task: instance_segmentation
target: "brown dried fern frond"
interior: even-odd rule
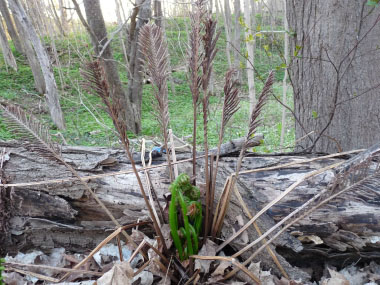
[[[209,173],[208,143],[208,120],[209,98],[210,94],[208,90],[210,79],[212,73],[213,65],[213,60],[215,57],[217,51],[216,47],[216,43],[219,37],[220,33],[216,33],[216,20],[213,19],[211,13],[207,13],[207,14],[202,23],[204,27],[204,33],[202,37],[203,50],[202,67],[202,82],[203,96],[202,100],[203,122],[204,135],[205,169],[204,173],[206,188],[205,186],[206,210],[205,218],[204,237],[204,241],[208,235],[209,229],[210,219],[212,215],[211,210],[213,202],[211,199],[212,193],[211,184],[210,182],[212,178],[212,173]]]
[[[240,100],[238,96],[239,94],[238,81],[239,80],[235,79],[237,73],[237,69],[231,69],[227,71],[225,76],[224,95],[224,101],[223,105],[222,116],[221,133],[223,134],[226,126],[232,116],[238,111],[239,107]]]
[[[236,165],[236,169],[235,173],[231,178],[231,180],[227,186],[225,187],[218,204],[218,208],[216,210],[217,215],[214,219],[214,222],[212,228],[212,233],[214,238],[221,230],[223,225],[223,221],[229,204],[231,195],[234,188],[241,169],[243,159],[244,159],[247,147],[252,141],[254,133],[261,122],[258,118],[261,113],[262,109],[267,101],[273,84],[274,76],[273,70],[271,71],[265,83],[264,87],[254,108],[251,113],[249,127],[246,138],[245,142],[242,148]],[[236,238],[234,236],[229,239]]]
[[[260,114],[261,114],[262,109],[266,103],[271,91],[272,86],[274,81],[274,73],[275,72],[271,71],[268,76],[264,85],[264,87],[253,110],[252,111],[250,118],[249,129],[247,134],[247,138],[244,146],[248,146],[252,141],[255,132],[258,126],[260,125],[261,121],[262,120],[258,119]]]
[[[85,64],[81,71],[82,75],[85,80],[82,84],[90,93],[96,93],[102,100],[105,105],[106,105],[108,114],[109,114],[118,133],[125,150],[127,156],[130,162],[140,188],[141,193],[148,209],[154,225],[155,230],[161,241],[164,240],[161,230],[155,217],[153,211],[146,194],[140,177],[137,171],[136,165],[129,147],[129,140],[126,131],[127,131],[127,127],[121,115],[120,111],[123,107],[117,98],[111,98],[111,95],[109,91],[108,83],[104,74],[104,70],[99,61],[99,60]],[[166,243],[161,243],[165,252],[167,251]]]
[[[191,26],[191,30],[189,36],[188,59],[189,64],[190,88],[192,95],[193,100],[193,104],[197,104],[199,100],[199,90],[201,85],[202,79],[200,72],[200,68],[202,60],[201,53],[201,41],[202,21],[204,14],[200,7],[196,6],[195,11],[190,14]]]
[[[151,80],[151,81],[155,88],[154,95],[157,101],[159,114],[158,117],[164,135],[167,139],[167,134],[169,123],[168,93],[167,80],[169,74],[168,67],[168,51],[166,41],[165,43],[161,29],[153,23],[151,24],[146,24],[141,28],[139,38],[139,44],[144,57],[144,62],[147,68],[147,73]]]
[[[165,41],[161,28],[152,23],[153,24],[146,24],[141,28],[139,36],[139,45],[144,56],[147,73],[149,76],[154,87],[154,93],[157,103],[158,115],[157,117],[160,124],[164,139],[164,146],[166,150],[170,177],[171,181],[174,180],[168,144],[169,113],[168,98],[168,91],[167,80],[169,73],[168,68],[169,64],[167,43]]]
[[[200,69],[202,61],[201,44],[201,39],[202,23],[205,12],[205,0],[197,0],[193,6],[193,10],[190,14],[190,20],[191,30],[189,34],[188,55],[188,59],[189,77],[190,83],[189,83],[192,96],[193,110],[193,133],[192,164],[192,181],[195,186],[196,183],[196,149],[197,141],[196,143],[197,125],[197,108],[199,103],[200,93],[200,88],[202,84],[202,77],[200,73]]]
[[[190,14],[190,20],[191,30],[189,34],[189,43],[188,52],[189,56],[188,61],[189,61],[190,81],[190,88],[193,98],[193,104],[198,103],[199,97],[199,89],[201,85],[202,79],[200,73],[200,69],[202,61],[201,41],[202,39],[201,33],[202,31],[202,23],[204,18],[205,12],[205,0],[197,0],[193,6],[193,10]]]
[[[99,60],[89,62],[85,63],[80,70],[80,72],[84,80],[81,83],[82,87],[89,93],[99,96],[102,100],[106,107],[105,111],[108,113],[112,120],[115,127],[119,134],[122,141],[128,141],[126,135],[126,127],[119,111],[122,107],[120,103],[116,98],[111,98],[110,89],[107,81],[105,75],[104,69],[101,64]]]
[[[239,108],[239,104],[240,100],[238,96],[239,92],[238,85],[238,80],[234,79],[236,77],[237,69],[231,69],[227,71],[225,76],[224,95],[224,100],[222,112],[221,125],[219,133],[219,138],[215,166],[214,170],[212,174],[212,182],[210,194],[210,201],[212,201],[210,208],[210,212],[214,214],[213,207],[213,203],[215,195],[216,178],[218,170],[220,155],[221,145],[223,141],[224,134],[226,126],[232,116],[236,113]],[[217,232],[212,227],[211,232],[214,237]]]
[[[60,156],[60,152],[59,148],[53,141],[49,133],[49,129],[35,118],[34,116],[24,111],[21,107],[14,105],[8,105],[6,106],[0,105],[0,112],[3,117],[5,122],[11,131],[20,137],[24,139],[23,144],[25,148],[32,152],[36,152],[43,157],[62,163],[62,159]]]
[[[216,47],[216,44],[218,40],[220,35],[220,31],[216,32],[217,21],[213,19],[211,14],[207,14],[207,16],[203,22],[205,32],[202,38],[204,52],[202,64],[203,73],[202,80],[202,87],[205,91],[208,87],[213,67],[212,62],[218,50]]]

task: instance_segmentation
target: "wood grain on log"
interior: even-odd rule
[[[0,249],[9,253],[35,248],[48,250],[55,247],[63,247],[70,251],[82,252],[95,247],[108,233],[114,229],[114,225],[80,184],[74,181],[64,183],[19,187],[12,187],[11,192],[12,211],[9,223],[10,234]],[[342,253],[373,250],[380,246],[380,213],[379,188],[374,192],[358,192],[348,193],[316,211],[310,216],[292,227],[292,233],[300,237],[317,236],[324,242],[320,249],[307,243],[303,244],[289,233],[283,235],[275,241],[274,246],[280,249],[302,254],[303,248],[323,251],[326,247]],[[300,165],[270,171],[241,174],[237,184],[244,200],[253,214],[283,192],[286,188],[309,172],[343,160],[341,159],[323,159]],[[89,184],[122,225],[148,218],[148,213],[133,173],[90,180]],[[11,158],[4,164],[4,172],[9,183],[27,182],[71,177],[71,173],[63,167],[27,151],[18,144],[0,142],[0,148],[5,147]],[[106,173],[130,169],[130,165],[122,150],[97,147],[68,147],[63,148],[62,153],[65,159],[77,169],[82,176],[98,173]],[[281,219],[327,186],[334,177],[334,171],[327,171],[306,181],[263,215],[258,222],[263,232],[273,226],[275,222]],[[279,157],[247,157],[243,162],[243,171],[302,160],[306,157],[277,156]],[[249,221],[237,199],[232,198],[221,238],[227,238],[240,228],[236,217],[242,216],[245,222]],[[166,203],[162,195],[168,191],[168,174],[165,166],[149,171],[155,189],[161,203]],[[236,158],[224,157],[221,161],[216,186],[216,199],[219,198],[226,178],[235,171]],[[283,257],[279,256],[280,261],[291,277],[307,279],[307,274],[291,266]],[[264,252],[256,258],[261,260],[265,266],[273,268],[277,272],[268,254]],[[191,173],[191,163],[179,163],[179,171]],[[244,239],[237,238],[231,245],[239,249],[246,245]],[[252,226],[248,230],[249,243],[257,238],[257,234]],[[203,166],[200,158],[199,163],[199,178],[202,182]],[[153,164],[159,164],[165,161],[165,157],[157,157]],[[180,154],[179,160],[190,156],[187,154]],[[243,257],[249,256],[253,251],[248,251]],[[152,229],[148,227],[145,231],[152,233]]]

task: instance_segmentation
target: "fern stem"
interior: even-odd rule
[[[169,207],[169,222],[171,233],[173,240],[174,244],[178,251],[180,259],[184,261],[184,255],[183,250],[182,243],[178,234],[178,227],[177,206],[177,199],[178,201],[177,194],[177,189],[173,187],[171,194],[172,195],[171,200]]]

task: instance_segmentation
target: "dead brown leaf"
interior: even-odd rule
[[[131,267],[129,262],[123,261],[124,262],[119,262],[115,263],[115,264],[111,270],[106,273],[100,278],[97,281],[97,285],[131,285],[132,283],[134,272],[132,268]]]
[[[207,239],[205,243],[202,247],[198,254],[198,255],[205,256],[215,256],[216,254],[216,249],[217,245],[212,241],[208,239]],[[200,269],[200,272],[204,273],[208,273],[210,268],[210,266],[213,261],[214,260],[204,260],[196,259],[195,262],[195,267],[194,265],[195,270]]]
[[[350,282],[340,273],[336,272],[336,271],[329,268],[328,269],[329,273],[331,277],[322,281],[321,285],[350,285]]]

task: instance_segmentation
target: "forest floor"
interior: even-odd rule
[[[53,134],[60,133],[68,144],[74,145],[103,146],[117,146],[117,141],[112,131],[112,122],[104,110],[99,98],[85,92],[81,87],[80,66],[88,58],[91,52],[89,39],[85,31],[78,31],[68,37],[54,40],[59,57],[59,61],[53,60],[55,74],[58,87],[61,92],[61,103],[67,127],[64,131],[54,130],[44,98],[35,91],[33,77],[25,57],[19,54],[13,49],[18,65],[18,72],[8,69],[1,58],[0,63],[0,101],[14,102],[19,104],[50,125]],[[176,136],[190,138],[192,131],[192,120],[193,116],[191,95],[188,83],[186,61],[186,50],[188,25],[187,20],[179,18],[168,20],[166,28],[166,33],[169,49],[174,86],[169,85],[169,98],[170,126]],[[224,75],[229,67],[225,55],[226,39],[223,30],[218,43],[219,50],[214,63],[215,78],[214,93],[210,102],[209,131],[209,143],[213,146],[217,145],[218,133],[218,124],[220,120],[223,95]],[[282,106],[272,97],[263,112],[263,122],[257,131],[264,134],[264,143],[254,150],[260,152],[271,152],[280,151],[281,116]],[[271,69],[277,70],[273,93],[278,99],[282,99],[282,79],[284,72],[280,67],[282,62],[279,54],[268,50],[267,39],[261,39],[257,43],[255,67],[260,77],[264,79]],[[155,117],[152,105],[153,96],[151,85],[145,84],[143,88],[142,117],[142,131],[139,137],[160,141],[160,132],[158,123]],[[247,84],[241,84],[241,108],[232,119],[225,135],[226,140],[244,136],[247,129],[249,113],[248,92]],[[122,82],[127,86],[126,68],[123,54],[120,43],[120,38],[115,37],[112,43],[114,57],[119,63],[119,69]],[[294,143],[294,122],[289,112],[287,112],[286,127],[284,146],[290,149]],[[13,137],[0,120],[0,138],[5,140]],[[45,38],[45,43],[53,59],[52,47],[52,39]],[[197,140],[200,145],[203,141],[203,130],[200,126],[197,133]],[[256,93],[259,94],[263,85],[260,80],[256,78]],[[287,102],[288,106],[292,107],[292,93],[289,87]],[[246,61],[242,56],[240,65],[244,67]],[[202,117],[198,115],[199,125],[202,126]],[[243,47],[240,54],[246,54]],[[117,27],[111,26],[110,32]],[[248,80],[243,76],[243,83]]]

